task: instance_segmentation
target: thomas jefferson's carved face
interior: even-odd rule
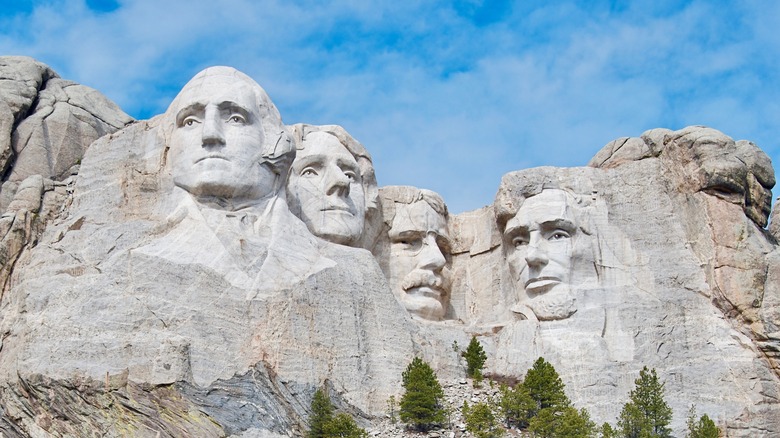
[[[449,293],[449,281],[446,270],[450,249],[446,219],[438,213],[425,201],[421,200],[410,204],[395,203],[395,214],[389,234],[390,246],[390,257],[388,267],[388,280],[397,298],[411,314],[424,319],[439,320],[444,316]]]
[[[366,207],[365,196],[358,164],[354,157],[340,142],[337,137],[325,132],[308,133],[303,142],[303,148],[298,151],[291,170],[288,191],[291,210],[302,219],[312,233],[326,240],[345,245],[355,245],[361,236],[364,226]]]
[[[504,234],[504,239],[507,250],[507,260],[518,291],[525,291],[526,305],[531,308],[540,320],[568,318],[575,311],[574,298],[570,290],[570,283],[572,268],[572,252],[577,229],[574,216],[566,193],[560,190],[548,189],[535,196],[526,199],[514,217],[507,222]]]
[[[268,197],[278,190],[277,175],[263,157],[265,137],[261,124],[261,117],[254,91],[248,83],[232,76],[215,75],[203,77],[200,81],[192,82],[185,87],[177,98],[179,103],[175,109],[175,125],[170,142],[170,157],[175,185],[198,197],[214,197],[234,200],[248,203]]]

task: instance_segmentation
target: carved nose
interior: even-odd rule
[[[222,124],[217,117],[205,117],[202,133],[202,142],[203,146],[224,146],[226,142],[225,141],[224,134],[222,128]]]
[[[424,238],[423,243],[423,247],[419,255],[419,260],[418,264],[419,268],[437,271],[443,268],[446,263],[446,259],[438,245],[434,236],[430,235]]]
[[[525,259],[529,267],[539,267],[547,264],[549,260],[548,257],[545,242],[540,237],[532,236],[526,250]]]
[[[326,181],[326,194],[331,195],[348,196],[350,189],[350,181],[346,174],[339,168],[335,169],[329,169]]]

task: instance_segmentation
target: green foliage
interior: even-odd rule
[[[556,430],[554,436],[561,438],[593,437],[596,435],[597,427],[595,423],[590,418],[589,414],[586,409],[577,410],[571,406],[564,409],[563,414],[560,418],[560,425]]]
[[[659,381],[655,369],[649,370],[645,366],[640,372],[640,376],[635,382],[636,386],[629,396],[630,401],[625,404],[618,419],[618,427],[623,437],[632,438],[669,437],[671,432],[668,426],[671,422],[673,412],[663,398],[664,392],[664,384]]]
[[[719,429],[711,419],[705,414],[700,417],[698,421],[696,419],[696,412],[695,405],[692,405],[687,420],[687,438],[718,438],[720,433]]]
[[[539,411],[537,415],[530,420],[528,430],[535,434],[533,435],[540,438],[576,438],[591,437],[595,436],[596,430],[596,425],[590,419],[588,412],[584,409],[579,411],[569,405],[561,409],[554,407],[545,408]]]
[[[718,438],[720,434],[720,430],[712,420],[705,414],[700,417],[700,418],[693,435],[691,435],[691,438]]]
[[[477,438],[493,438],[503,436],[503,431],[500,427],[491,407],[485,403],[476,403],[473,407],[469,407],[464,401],[463,412],[462,410],[466,426],[466,430],[470,432]]]
[[[547,408],[556,408],[556,412],[560,411],[564,408],[569,406],[570,402],[564,391],[564,385],[557,372],[552,365],[540,357],[528,372],[522,384],[527,390],[532,399],[537,403],[537,412]]]
[[[531,396],[527,388],[523,384],[519,384],[511,389],[504,384],[499,388],[500,396],[498,403],[502,415],[504,420],[508,426],[516,426],[520,428],[524,428],[528,426],[528,422],[532,416],[537,410],[537,403]]]
[[[310,438],[318,438],[327,436],[325,429],[326,424],[330,422],[333,418],[332,406],[330,401],[321,389],[317,389],[311,403],[311,414],[309,418],[310,429],[308,436]]]
[[[444,394],[442,389],[432,368],[420,358],[415,357],[402,374],[403,385],[405,390],[400,402],[399,416],[403,422],[418,430],[424,431],[435,425],[445,421],[445,413],[441,405]]]
[[[315,393],[311,404],[310,429],[307,436],[310,438],[364,438],[368,437],[367,433],[355,423],[354,419],[346,414],[340,413],[334,417],[331,402],[322,390],[318,389]]]
[[[528,372],[523,382],[510,389],[505,385],[500,388],[501,395],[498,403],[505,420],[509,426],[515,425],[521,428],[525,427],[536,436],[542,438],[566,438],[595,437],[598,427],[592,422],[588,413],[585,409],[578,410],[572,407],[570,401],[564,391],[565,386],[553,366],[540,357]]]
[[[618,438],[619,434],[618,433],[609,423],[606,422],[601,426],[600,431],[600,438]]]
[[[368,436],[367,432],[356,424],[352,417],[344,413],[340,413],[327,422],[324,427],[325,435],[322,437],[335,438],[367,438]]]
[[[467,376],[480,380],[482,379],[482,369],[487,358],[487,356],[483,348],[474,336],[473,336],[463,355],[465,357],[467,364]]]

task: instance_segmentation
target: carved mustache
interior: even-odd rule
[[[431,271],[423,270],[414,270],[407,275],[404,279],[401,286],[406,291],[413,288],[420,287],[429,287],[444,292],[446,282],[445,281],[441,274],[438,274]]]

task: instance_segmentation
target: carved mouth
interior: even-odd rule
[[[438,287],[425,285],[421,285],[417,286],[414,286],[410,288],[406,289],[406,293],[412,295],[423,297],[432,298],[438,300],[440,300],[444,292],[440,289]]]
[[[561,282],[559,278],[555,277],[536,277],[538,278],[533,278],[526,281],[524,286],[526,291],[535,292],[539,292],[548,289],[553,286]]]
[[[325,211],[328,212],[332,211],[339,212],[343,212],[347,213],[352,214],[352,213],[351,209],[347,206],[342,206],[330,205],[332,206],[327,206],[321,209],[321,211]]]
[[[203,161],[211,159],[216,159],[220,160],[229,161],[227,158],[222,155],[216,154],[210,154],[208,155],[200,158],[195,161],[196,164]]]

